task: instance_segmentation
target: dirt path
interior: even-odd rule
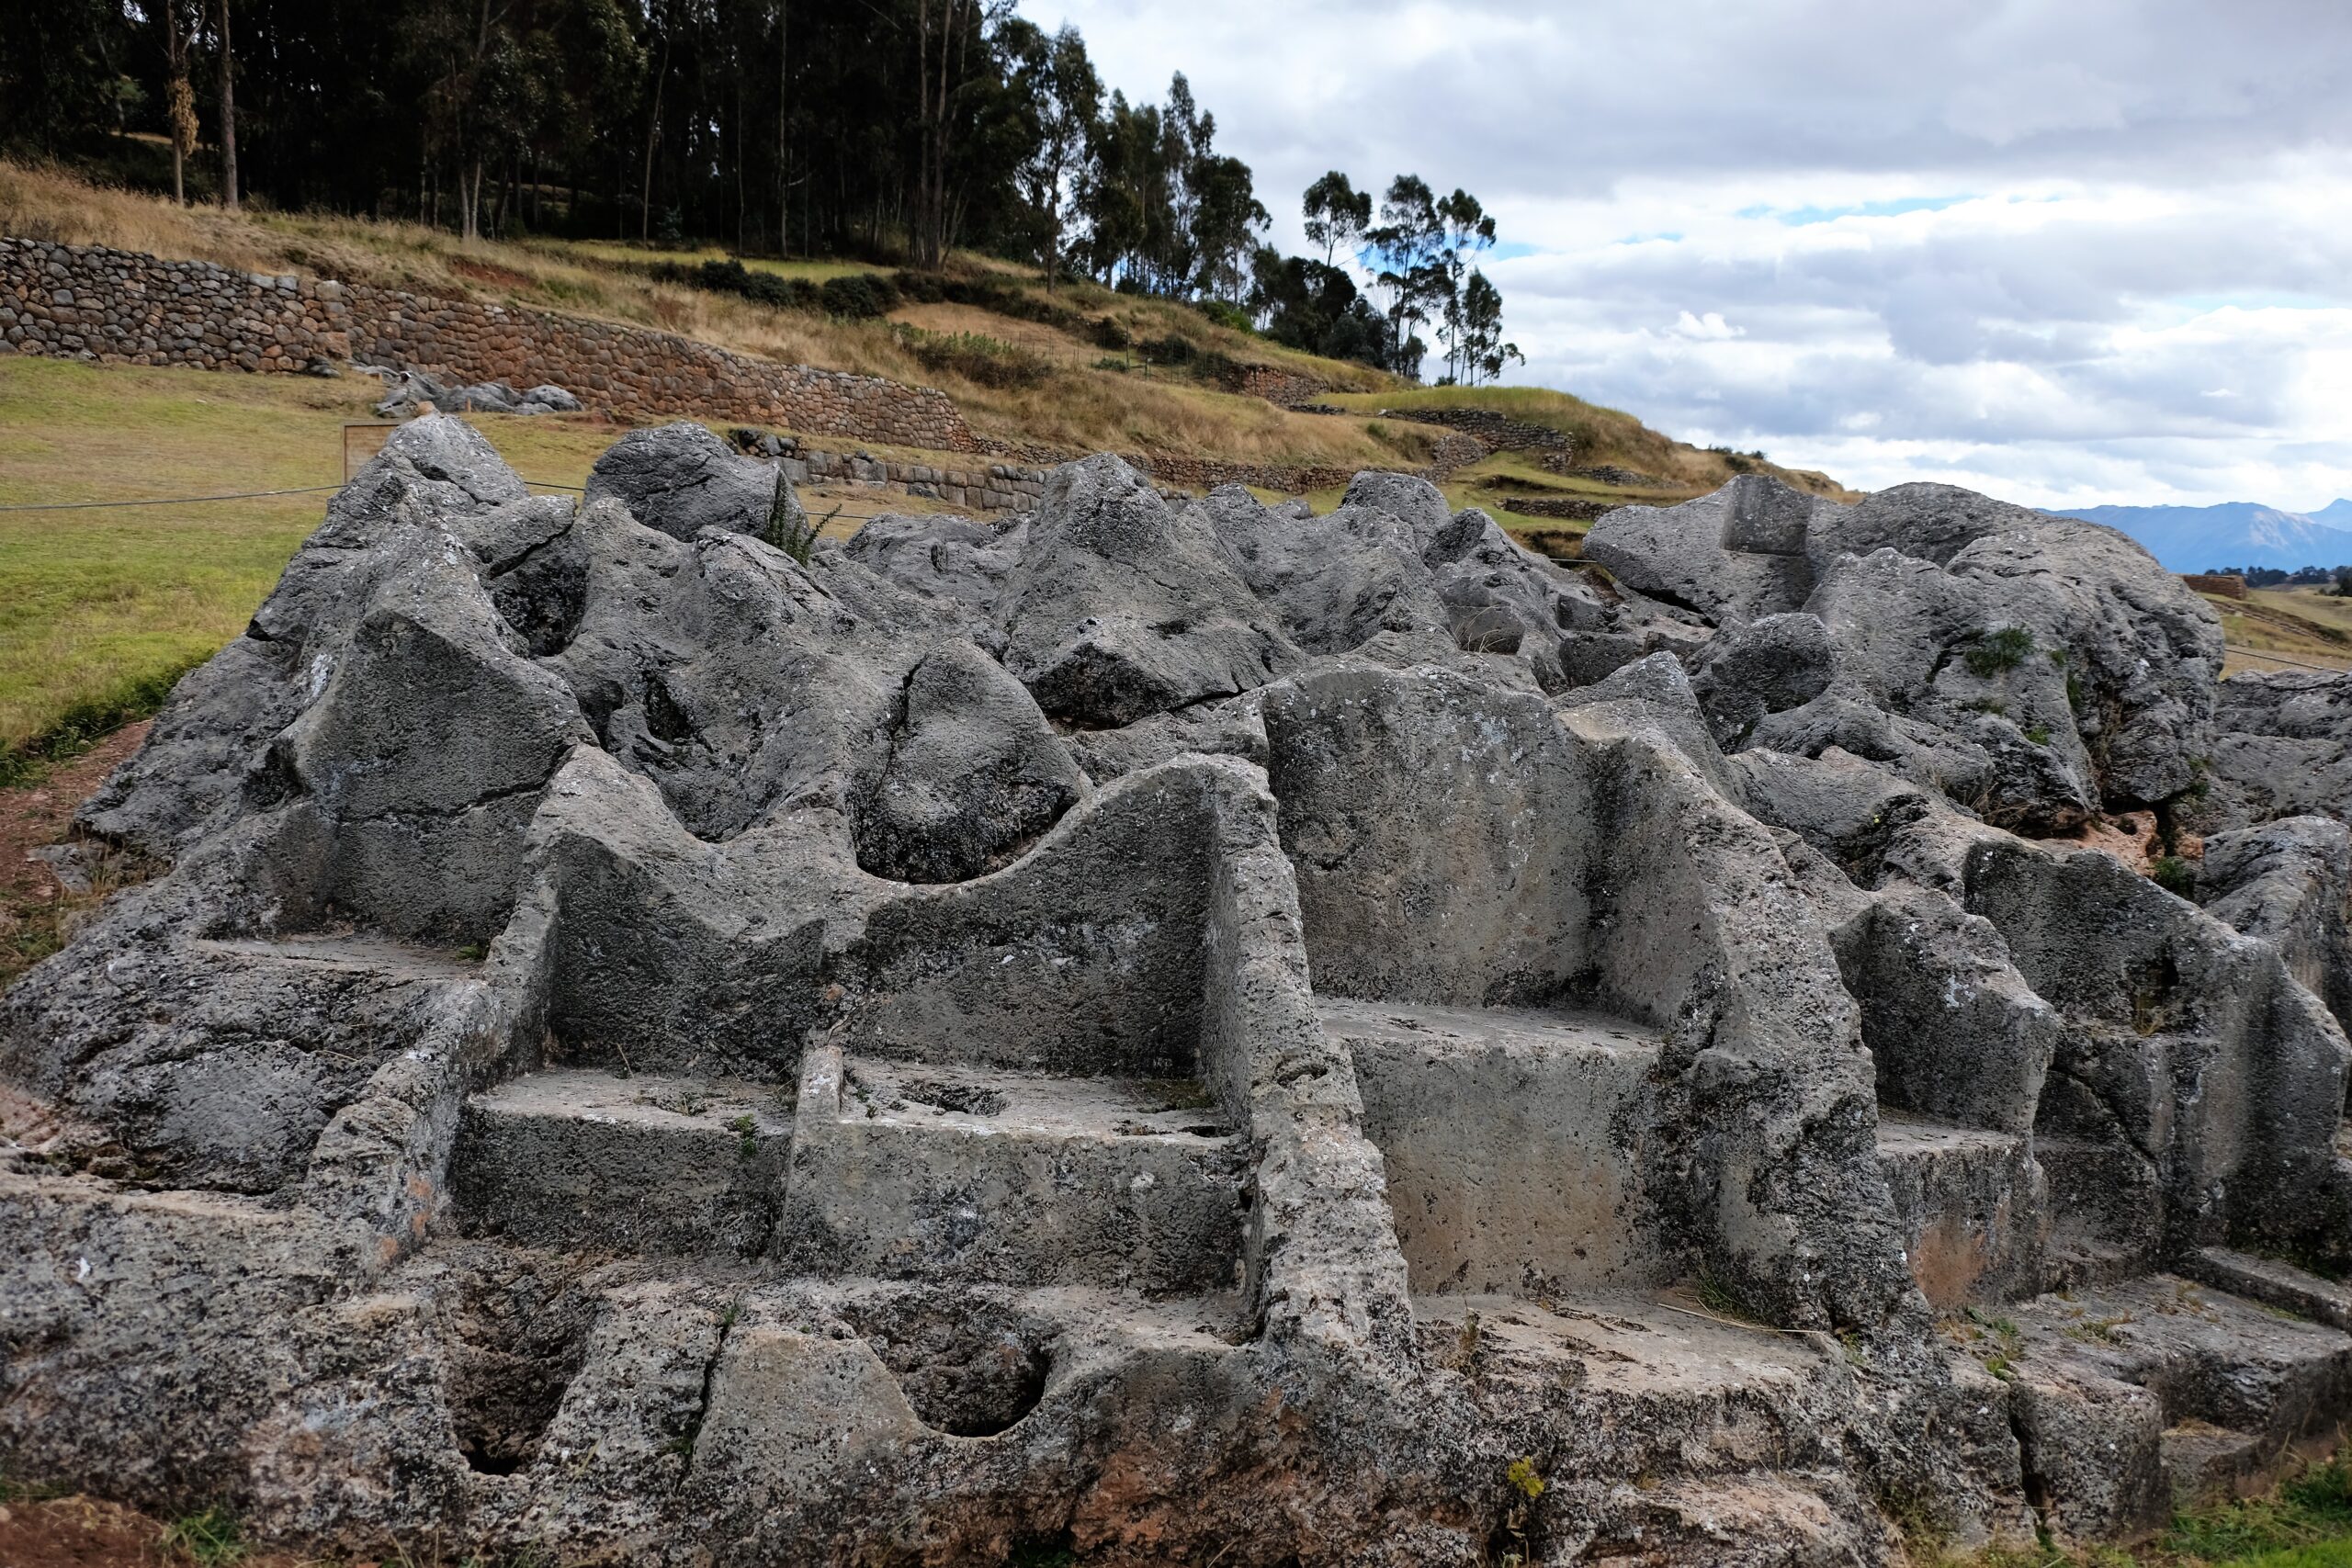
[[[175,1538],[171,1528],[146,1515],[80,1494],[62,1497],[0,1502],[0,1563],[9,1568],[200,1568],[208,1560],[242,1568],[354,1568],[364,1567],[346,1559],[325,1560],[290,1557],[275,1552],[248,1553],[230,1543],[200,1555]],[[221,1537],[199,1531],[199,1537],[220,1544]],[[432,1560],[417,1559],[421,1568]]]
[[[144,739],[151,724],[143,720],[111,733],[83,755],[55,766],[34,784],[0,791],[0,987],[55,947],[61,920],[75,898],[44,863],[30,858],[32,851],[62,841],[67,835],[74,810]]]

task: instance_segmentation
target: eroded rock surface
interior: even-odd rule
[[[584,504],[533,497],[466,425],[412,423],[333,505],[244,637],[182,683],[144,747],[84,809],[85,827],[165,863],[0,1002],[0,1467],[176,1510],[225,1500],[267,1536],[377,1551],[389,1539],[552,1559],[681,1564],[996,1561],[1069,1551],[1087,1563],[1880,1562],[1922,1521],[1962,1540],[2130,1538],[2179,1494],[2237,1487],[2352,1411],[2352,1306],[2299,1267],[2352,1264],[2352,1166],[2336,1154],[2347,1070],[2346,704],[2324,679],[2222,682],[2214,617],[2121,536],[1939,487],[1906,486],[1848,509],[1750,478],[1686,506],[1603,518],[1579,570],[1540,559],[1417,479],[1363,474],[1327,517],[1228,489],[1174,504],[1112,457],[1064,468],[1028,518],[885,518],[801,563],[762,539],[786,486],[695,426],[632,434],[602,460]],[[2202,903],[2185,901],[2083,834],[2120,809],[2149,813]]]

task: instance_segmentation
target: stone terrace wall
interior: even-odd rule
[[[1169,453],[1128,454],[1125,459],[1161,485],[1204,491],[1223,484],[1235,483],[1295,494],[1310,491],[1346,487],[1356,470],[1328,466],[1239,463]]]
[[[1473,409],[1383,409],[1378,417],[1445,427],[1474,437],[1496,450],[1566,451],[1570,444],[1562,433],[1545,426],[1512,420],[1494,411]]]
[[[769,423],[802,431],[941,450],[976,450],[977,443],[951,400],[934,389],[754,358],[670,334],[546,312],[432,298],[368,286],[249,274],[205,263],[167,261],[137,253],[0,239],[0,339],[19,352],[142,364],[294,372],[347,358],[473,380],[560,384],[592,405],[631,419],[681,413]]]
[[[2190,573],[2180,575],[2184,584],[2194,592],[2241,600],[2248,599],[2249,594],[2245,578],[2239,574]]]
[[[349,293],[342,285],[240,272],[204,263],[166,261],[135,253],[0,238],[0,337],[17,352],[216,369],[297,372],[351,356]]]
[[[1227,389],[1247,396],[1254,396],[1284,408],[1296,408],[1311,402],[1328,391],[1324,384],[1311,377],[1262,365],[1246,365],[1231,380]]]
[[[818,450],[796,441],[777,441],[771,452],[796,484],[838,484],[867,489],[896,489],[937,498],[950,504],[978,512],[1032,510],[1043,491],[1048,469],[1002,463],[960,468]],[[812,498],[810,509],[820,516],[826,506]]]

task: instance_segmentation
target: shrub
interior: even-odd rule
[[[909,330],[901,337],[910,352],[926,369],[938,374],[955,374],[978,385],[1001,389],[1017,389],[1039,385],[1052,376],[1052,365],[1045,356],[1028,348],[978,333],[935,334]]]
[[[948,297],[945,280],[938,275],[902,269],[892,276],[891,282],[902,299],[917,303],[933,304],[944,302]]]
[[[811,563],[814,546],[824,525],[842,510],[837,504],[825,519],[811,519],[792,491],[786,477],[779,467],[769,515],[762,536],[765,541],[806,568]]]
[[[1133,347],[1133,335],[1125,325],[1115,319],[1107,315],[1095,320],[1089,330],[1090,340],[1097,346],[1107,350],[1124,351]]]
[[[2193,898],[2196,886],[2196,873],[2191,863],[2184,858],[2174,855],[2160,855],[2151,863],[2149,875],[2160,887],[2185,899]]]
[[[651,270],[655,277],[715,292],[731,293],[774,308],[813,311],[821,309],[819,288],[806,278],[789,278],[767,271],[748,269],[740,260],[730,258],[723,261],[707,261],[691,269],[673,264],[660,264]]]
[[[1254,333],[1253,323],[1248,313],[1238,306],[1215,299],[1204,299],[1194,302],[1194,308],[1199,313],[1216,324],[1244,333]]]
[[[2033,651],[2034,644],[2031,630],[2020,627],[2003,627],[1983,633],[1964,655],[1965,664],[1970,672],[1981,678],[1987,678],[2018,666]]]
[[[826,280],[820,292],[822,307],[828,314],[851,319],[872,319],[885,316],[899,304],[898,291],[889,279],[875,274],[848,274]]]
[[[1169,334],[1137,344],[1138,351],[1148,362],[1169,366],[1183,366],[1191,363],[1199,351],[1191,341],[1175,334]]]

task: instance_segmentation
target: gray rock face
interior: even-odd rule
[[[967,644],[945,644],[925,656],[908,676],[903,713],[872,796],[858,808],[857,831],[861,864],[878,874],[929,883],[964,881],[1001,862],[1050,827],[1080,797],[1084,777],[1024,688],[993,660]]]
[[[1541,560],[1418,479],[1361,475],[1329,517],[1224,491],[1172,502],[1113,457],[1065,467],[1027,519],[885,518],[800,561],[762,542],[775,472],[692,426],[632,434],[600,460],[587,502],[535,497],[461,422],[411,423],[334,503],[243,637],[187,679],[82,822],[160,861],[0,1003],[0,1467],[180,1511],[219,1499],[272,1540],[697,1568],[884,1561],[1416,1564],[1477,1561],[1886,1563],[1899,1545],[1885,1506],[1968,1541],[2125,1536],[2352,1416],[2352,1307],[2280,1258],[2352,1263],[2352,1163],[2340,1156],[2352,849],[2341,794],[2299,818],[2285,749],[2344,747],[2335,684],[2228,682],[2214,733],[2212,622],[2115,536],[1926,486],[1844,509],[1748,479],[1688,506],[1603,520],[1584,574]],[[2193,906],[2095,843],[2127,804],[2202,863]],[[2243,1288],[2314,1320],[2290,1324],[2222,1293]],[[2131,1320],[2110,1341],[2077,1332],[2086,1312]]]
[[[1035,693],[1046,712],[1078,723],[1116,727],[1153,714],[1253,689],[1298,663],[1301,656],[1230,563],[1213,527],[1192,512],[1173,513],[1147,481],[1117,458],[1096,457],[1057,470],[1025,540],[1013,590],[1005,607],[1006,664]]]
[[[2190,814],[2199,826],[2239,826],[2279,817],[2316,812],[2342,818],[2352,801],[2352,681],[2341,675],[2285,672],[2239,674],[2219,683],[2213,739],[2205,779],[2211,798],[2194,803]]]
[[[505,382],[488,382],[454,387],[420,369],[375,371],[386,378],[390,396],[376,407],[379,417],[410,418],[426,410],[447,413],[475,412],[532,415],[553,412],[580,412],[583,407],[578,398],[561,387],[543,383],[520,392]]]
[[[2305,815],[2206,838],[2198,879],[2198,895],[2210,914],[2244,933],[2273,942],[2301,984],[2326,1003],[2340,1023],[2352,1029],[2352,834],[2341,820]]]
[[[1713,496],[1666,510],[1622,509],[1596,524],[1585,548],[1623,587],[1722,628],[1690,661],[1721,739],[1815,755],[1828,744],[1893,765],[1996,823],[2036,834],[2073,832],[2102,810],[2172,804],[2199,782],[2193,761],[2212,750],[2212,691],[2222,650],[2213,612],[2122,535],[1938,485],[1901,486],[1847,509],[1749,476]],[[1781,618],[1801,610],[1823,624],[1826,646],[1801,623]]]
[[[606,497],[619,502],[638,520],[682,540],[693,540],[706,526],[754,535],[765,529],[779,484],[790,489],[775,466],[738,455],[707,427],[689,422],[631,432],[605,453],[594,466],[585,492],[589,503]]]
[[[1757,476],[1741,476],[1713,494],[1668,509],[1622,508],[1598,521],[1587,537],[1584,555],[1609,570],[1623,585],[1715,621],[1749,620],[1804,608],[1812,582],[1815,566],[1808,556],[1809,531],[1816,518],[1837,514],[1841,508]]]

